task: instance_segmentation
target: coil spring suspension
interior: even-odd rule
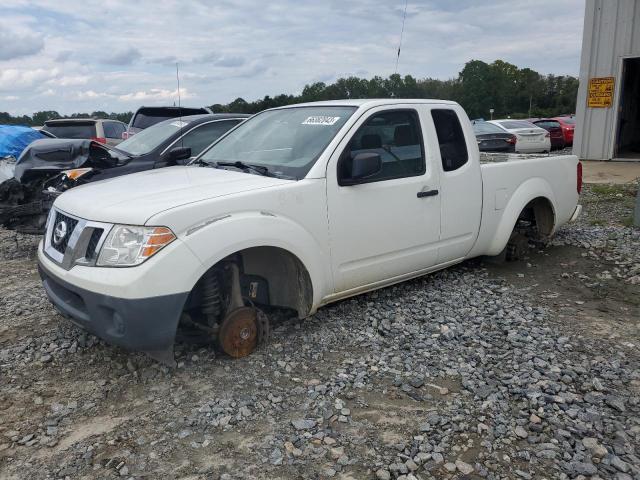
[[[201,311],[206,317],[208,325],[212,326],[218,323],[223,311],[223,299],[220,284],[219,272],[210,269],[203,277],[202,282],[202,292]]]

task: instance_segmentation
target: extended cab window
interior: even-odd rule
[[[382,168],[378,173],[364,179],[357,183],[366,183],[425,174],[425,158],[419,119],[415,110],[394,110],[373,115],[359,128],[342,154],[338,166],[339,180],[349,180],[351,162],[355,156],[361,153],[377,153],[381,156]]]
[[[447,172],[456,170],[468,162],[468,153],[466,145],[466,141],[459,119],[455,111],[450,109],[435,109],[431,112],[434,123],[438,139],[443,170]]]

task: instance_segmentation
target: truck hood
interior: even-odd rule
[[[166,210],[187,204],[248,191],[287,184],[293,181],[228,170],[194,166],[177,166],[142,172],[88,184],[71,189],[60,196],[55,203],[55,207],[68,213],[88,220],[115,223],[143,225],[150,217]]]

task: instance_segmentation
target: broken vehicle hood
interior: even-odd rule
[[[73,188],[61,195],[53,206],[67,213],[89,220],[111,223],[142,225],[152,216],[163,211],[183,205],[223,196],[290,183],[293,180],[287,180],[222,169],[194,166],[176,166],[146,171],[92,183]]]
[[[14,177],[21,182],[27,181],[35,176],[50,175],[55,175],[64,170],[89,166],[99,168],[111,168],[117,165],[126,163],[132,158],[94,141],[86,139],[41,139],[33,142],[24,150],[16,163]]]

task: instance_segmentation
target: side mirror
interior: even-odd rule
[[[380,172],[382,167],[382,162],[380,154],[370,152],[366,153],[358,153],[351,161],[350,172],[346,169],[346,178],[342,178],[339,185],[352,185],[356,184],[360,181],[372,176]]]
[[[170,163],[176,163],[182,160],[190,159],[191,155],[191,147],[173,147],[169,152],[169,156],[168,158]]]

